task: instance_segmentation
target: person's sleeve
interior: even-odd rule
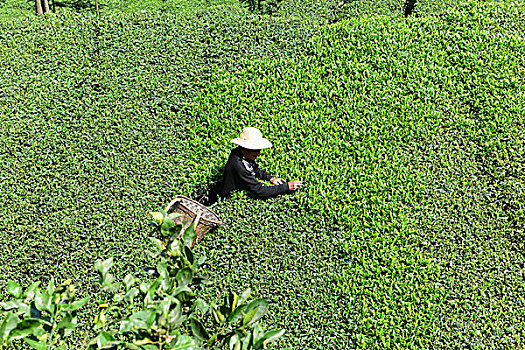
[[[248,190],[254,194],[258,198],[266,198],[274,196],[280,194],[289,192],[288,183],[284,183],[279,185],[273,186],[265,186],[256,179],[248,170],[241,166],[238,172],[239,180],[242,189]]]
[[[261,170],[257,165],[256,170],[256,178],[266,181],[269,181],[274,177],[272,176],[266,172],[267,171]]]

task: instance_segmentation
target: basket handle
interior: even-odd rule
[[[164,211],[167,212],[168,212],[169,209],[176,203],[181,201],[183,199],[181,198],[177,197],[173,199],[166,207]]]
[[[195,233],[195,237],[191,245],[191,249],[196,244],[198,237],[198,224],[202,215],[203,212],[200,210],[199,210],[193,222],[194,224]]]
[[[195,238],[192,243],[191,247],[193,248],[197,240],[198,234],[198,224],[202,215],[203,212],[199,210],[196,216],[192,221],[188,221],[185,225],[186,226],[182,227],[181,231],[178,236],[178,237],[182,237],[183,236],[185,231],[192,223],[193,221],[195,232]]]
[[[194,220],[194,225],[196,233],[197,233],[197,227],[200,220],[203,212],[200,210],[199,210]]]

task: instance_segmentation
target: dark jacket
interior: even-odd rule
[[[230,193],[236,189],[243,190],[247,190],[252,193],[258,198],[268,198],[280,194],[289,192],[289,188],[287,183],[274,186],[265,186],[256,179],[269,181],[273,176],[260,169],[257,163],[253,161],[245,159],[239,146],[238,147],[231,152],[224,170],[224,176],[222,185],[219,191],[219,196],[226,198],[230,197]]]

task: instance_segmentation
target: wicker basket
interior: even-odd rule
[[[194,222],[195,226],[196,237],[192,244],[192,247],[204,237],[204,235],[221,225],[222,223],[219,217],[215,213],[205,206],[187,197],[178,194],[167,206],[165,209],[166,214],[174,212],[184,215],[176,219],[176,224],[186,223],[181,230],[180,236],[182,236],[187,228]]]

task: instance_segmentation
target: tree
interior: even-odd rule
[[[417,0],[406,0],[405,2],[405,6],[404,13],[405,17],[411,16],[415,8]]]
[[[35,0],[35,4],[36,12],[38,15],[41,15],[45,13],[49,12],[49,5],[48,0]]]

